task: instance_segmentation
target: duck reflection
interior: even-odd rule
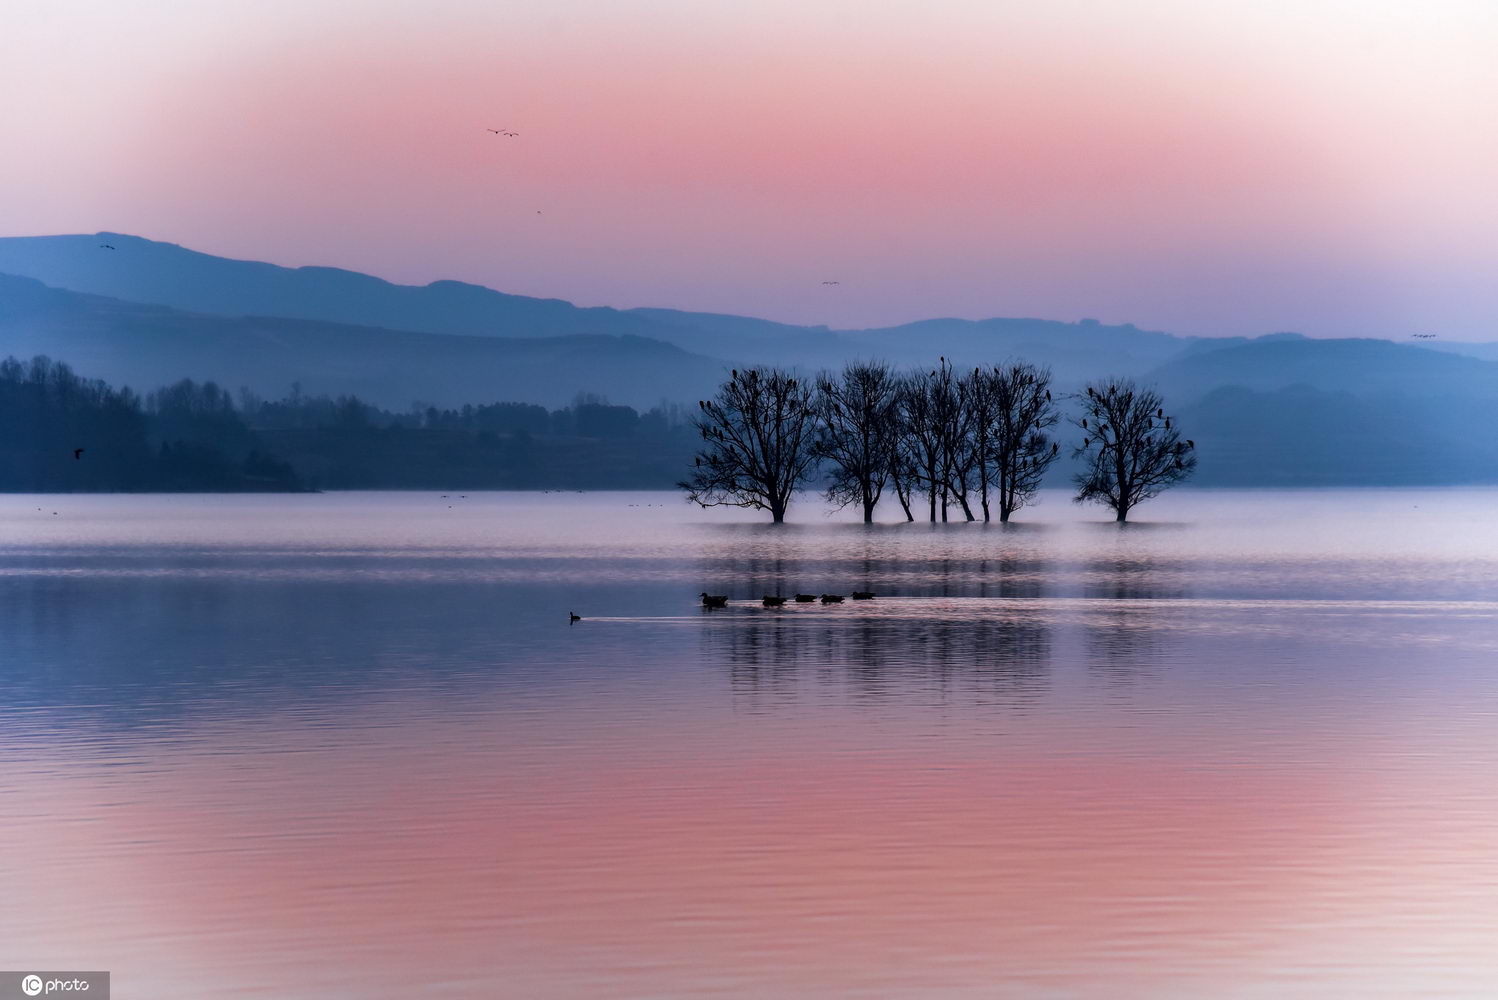
[[[727,663],[735,700],[752,711],[795,702],[814,691],[819,695],[840,689],[859,699],[940,695],[1022,709],[1045,693],[1052,657],[1051,629],[1039,616],[1014,607],[969,600],[955,602],[906,600],[885,602],[880,611],[851,616],[839,611],[782,615],[746,613],[725,627],[702,630],[706,661]]]
[[[974,546],[955,554],[947,549],[929,554],[896,548],[880,536],[867,536],[854,542],[839,538],[839,544],[825,548],[788,546],[783,538],[767,552],[740,544],[710,548],[698,558],[699,587],[714,593],[730,592],[736,599],[772,594],[874,592],[877,596],[1038,598],[1049,595],[1055,574],[1052,560],[1029,548],[990,549]]]

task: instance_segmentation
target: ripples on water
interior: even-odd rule
[[[1073,997],[1490,996],[1498,994],[1498,741],[1498,536],[1488,528],[1498,492],[1456,491],[1176,492],[1122,530],[1054,495],[1018,525],[853,525],[806,507],[778,531],[735,512],[695,512],[668,494],[355,494],[294,497],[0,497],[0,882],[21,905],[0,909],[0,968],[111,968],[119,995],[162,997]],[[874,602],[760,608],[761,593],[878,591]],[[704,612],[692,596],[702,589],[733,596],[730,609]]]

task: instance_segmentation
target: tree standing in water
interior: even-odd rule
[[[1076,502],[1100,502],[1113,509],[1118,523],[1126,522],[1130,509],[1189,476],[1196,466],[1194,442],[1181,440],[1173,419],[1165,414],[1161,398],[1154,390],[1142,388],[1129,379],[1111,379],[1090,383],[1078,398],[1085,414],[1076,423],[1084,436],[1083,443],[1073,454],[1084,458],[1086,468],[1074,478],[1077,487]]]
[[[950,362],[942,356],[937,367],[927,372],[918,371],[905,377],[901,393],[901,438],[910,473],[928,498],[929,520],[947,522],[950,506],[956,501],[962,508],[967,521],[974,520],[967,494],[974,465],[971,448],[970,433],[973,416],[968,408],[969,379],[956,375]]]
[[[942,503],[943,519],[946,515],[940,485],[944,480],[942,437],[937,400],[938,373],[933,369],[929,374],[922,372],[910,373],[903,378],[900,395],[900,416],[901,444],[910,491],[926,493],[930,522],[937,522],[938,503]]]
[[[1045,432],[1059,421],[1051,399],[1049,371],[1025,362],[1015,362],[1004,366],[974,372],[977,406],[980,416],[974,438],[980,458],[982,508],[985,522],[990,516],[990,487],[997,496],[1000,522],[1007,522],[1013,513],[1034,498],[1046,471],[1059,455],[1059,447]]]
[[[703,441],[688,479],[677,485],[688,492],[687,499],[704,507],[726,505],[768,510],[774,523],[782,523],[794,490],[807,479],[816,458],[813,449],[816,427],[811,387],[778,368],[734,369],[713,400],[699,402],[699,415],[692,421]]]
[[[821,430],[815,446],[816,454],[830,464],[830,481],[825,493],[827,500],[841,508],[857,502],[862,508],[864,523],[872,523],[874,510],[891,476],[891,469],[895,459],[900,381],[885,363],[852,363],[836,374],[822,373],[816,382],[816,405]]]

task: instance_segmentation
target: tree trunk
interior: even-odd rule
[[[864,523],[873,523],[873,514],[875,507],[875,502],[866,497],[863,502],[864,514]]]
[[[976,520],[968,500],[967,494],[964,492],[957,494],[966,519],[969,522]]]

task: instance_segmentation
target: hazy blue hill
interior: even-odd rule
[[[229,316],[276,316],[425,332],[494,336],[634,335],[666,341],[694,353],[752,363],[772,363],[819,367],[858,357],[880,357],[899,364],[925,364],[941,353],[966,366],[1021,356],[1054,367],[1060,380],[1071,382],[1095,375],[1100,369],[1137,374],[1200,342],[1132,327],[1031,319],[936,319],[887,328],[833,331],[823,326],[799,326],[740,316],[661,309],[580,308],[561,300],[530,298],[454,281],[439,281],[422,287],[398,285],[360,273],[325,267],[289,268],[204,254],[173,244],[108,232],[99,234],[0,238],[0,272],[28,276],[58,288],[201,313]]]
[[[684,351],[674,345],[641,337],[588,334],[539,338],[501,338],[424,333],[299,319],[208,315],[49,288],[29,278],[0,275],[0,356],[48,355],[110,382],[143,389],[187,376],[279,396],[295,380],[309,393],[354,393],[382,405],[402,409],[415,400],[444,405],[505,400],[560,406],[580,391],[599,392],[618,402],[648,407],[663,398],[699,398],[719,382],[726,363]]]
[[[1489,431],[1498,419],[1498,363],[1379,340],[1320,340],[1277,336],[1182,358],[1167,363],[1146,376],[1160,387],[1187,432],[1197,441],[1200,464],[1196,481],[1203,485],[1360,485],[1498,482],[1498,441]]]
[[[1368,395],[1320,390],[1303,385],[1268,391],[1225,386],[1176,410],[1182,426],[1197,442],[1200,463],[1195,483],[1216,486],[1299,486],[1498,483],[1498,439],[1487,431],[1498,418],[1498,397],[1415,396],[1406,394]]]
[[[1237,386],[1266,392],[1298,385],[1324,390],[1347,391],[1360,394],[1400,394],[1414,396],[1498,397],[1498,364],[1456,354],[1371,339],[1325,340],[1271,337],[1179,358],[1158,367],[1147,376],[1167,392],[1194,399],[1220,386]]]
[[[1492,361],[1498,361],[1498,343],[1480,342],[1443,341],[1438,339],[1422,341],[1421,346],[1430,350],[1440,351]]]
[[[237,260],[200,253],[177,245],[103,231],[99,234],[0,238],[0,272],[31,277],[55,287],[208,314],[279,316],[428,332],[510,337],[591,334],[657,336],[663,332],[682,334],[683,323],[669,325],[611,308],[581,308],[561,300],[512,295],[457,281],[439,281],[423,286],[399,285],[361,273],[328,267],[289,268],[267,263]]]
[[[974,321],[942,317],[889,328],[842,332],[862,355],[882,357],[903,364],[931,364],[934,353],[943,355],[962,367],[1020,358],[1051,367],[1059,383],[1068,388],[1104,374],[1139,374],[1185,352],[1195,341],[1160,332],[1141,330],[1131,325],[1105,325],[1089,319],[1074,323],[1028,318],[998,318]]]
[[[562,301],[515,296],[456,281],[440,281],[424,286],[402,286],[357,272],[328,267],[287,268],[267,263],[223,258],[140,237],[104,232],[98,234],[0,238],[0,272],[24,275],[57,287],[197,312],[227,315],[274,315],[432,332],[510,336],[581,333],[644,334],[649,325],[606,308],[583,309]]]

